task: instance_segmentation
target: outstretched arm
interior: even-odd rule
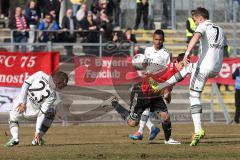
[[[187,49],[185,53],[184,60],[183,60],[185,64],[188,64],[189,62],[189,58],[191,51],[195,46],[198,42],[201,37],[201,33],[197,32],[196,32],[190,41],[188,45]]]

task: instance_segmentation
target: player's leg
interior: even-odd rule
[[[190,104],[190,109],[194,126],[194,135],[191,143],[190,146],[196,146],[201,138],[203,138],[205,134],[204,130],[202,128],[201,119],[202,107],[200,99],[201,94],[203,90],[205,84],[209,76],[209,72],[196,67],[196,69],[195,67],[191,76],[190,83],[190,98],[189,96]]]
[[[195,64],[193,63],[191,63],[187,66],[186,66],[181,70],[175,74],[169,79],[166,81],[162,83],[157,83],[151,79],[150,81],[149,79],[149,82],[151,86],[154,90],[159,91],[166,87],[176,84],[178,82],[182,81],[187,75],[191,73],[193,68]]]
[[[150,131],[150,133],[148,139],[150,141],[154,140],[156,136],[157,136],[160,131],[160,128],[156,127],[152,121],[151,122],[151,117],[152,117],[157,113],[155,112],[151,112],[150,110],[149,115],[149,117],[147,122],[146,125]]]
[[[16,98],[13,102],[13,106],[9,113],[9,127],[12,138],[7,142],[6,142],[4,146],[7,147],[9,147],[19,144],[19,117],[22,115],[17,111],[17,107],[19,103],[18,102]]]
[[[153,107],[154,105],[154,110],[160,114],[162,121],[162,127],[164,132],[165,140],[165,144],[180,144],[180,142],[176,141],[171,138],[172,129],[171,124],[170,116],[169,116],[167,107],[162,97],[157,97],[156,99],[155,97],[151,104]]]
[[[50,108],[45,112],[40,111],[37,118],[36,127],[35,137],[32,142],[33,145],[43,145],[44,143],[43,137],[46,133],[50,127],[55,117],[55,115],[56,113],[54,108]]]
[[[149,101],[147,98],[145,98],[141,90],[141,83],[138,83],[137,85],[136,83],[132,89],[131,94],[130,98],[131,97],[130,113],[128,118],[127,120],[127,124],[132,127],[136,126],[138,125],[141,118],[141,116],[145,109],[148,107]]]
[[[138,131],[133,134],[130,134],[129,137],[130,139],[137,140],[142,140],[143,136],[143,134],[144,128],[146,124],[149,119],[149,108],[145,109],[146,110],[142,113],[141,118],[139,123],[139,127]]]

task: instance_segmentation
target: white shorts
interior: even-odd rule
[[[213,78],[218,75],[218,72],[205,69],[201,68],[199,68],[197,63],[192,63],[191,65],[190,63],[188,67],[187,67],[189,71],[190,74],[191,72],[190,86],[190,90],[199,91],[197,92],[202,92],[204,88],[205,84],[209,78]]]
[[[19,104],[18,97],[13,101],[13,105],[11,110],[10,111],[10,121],[28,120],[36,120],[40,111],[41,110],[36,107],[38,106],[33,105],[27,98],[26,109],[23,113],[19,113],[17,109],[19,108],[17,108]]]

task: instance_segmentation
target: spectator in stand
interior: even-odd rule
[[[66,12],[66,15],[63,17],[62,22],[62,29],[67,32],[64,32],[63,37],[64,41],[68,43],[76,43],[77,37],[76,32],[73,30],[80,30],[80,31],[83,29],[79,28],[79,25],[76,18],[73,14],[73,13],[72,9],[68,9]],[[73,52],[73,46],[65,46],[65,49],[68,56],[72,56],[74,55]]]
[[[28,33],[29,28],[28,27],[28,22],[26,17],[22,13],[22,9],[21,7],[17,7],[15,10],[15,15],[11,16],[9,22],[9,28],[12,30],[18,30],[13,32],[13,42],[16,43],[27,43]],[[23,46],[20,46],[22,52],[26,52],[26,45],[21,45]],[[19,48],[19,46],[14,46],[16,52]]]
[[[102,38],[103,42],[112,41],[111,37],[112,37],[113,26],[111,22],[111,21],[103,9],[100,13],[100,15],[98,21],[98,25],[100,29],[100,30],[102,33]]]
[[[85,1],[86,0],[70,0],[72,4],[73,17],[74,16],[76,16],[77,12],[80,8],[81,6]]]
[[[87,17],[84,18],[80,23],[81,28],[86,31],[90,31],[89,32],[85,32],[84,34],[84,38],[83,42],[87,42],[96,43],[98,42],[98,33],[95,31],[99,31],[98,30],[97,22],[93,19],[93,14],[90,10],[89,12],[88,10]]]
[[[119,18],[121,11],[120,6],[121,0],[109,0],[109,4],[108,2],[109,5],[107,7],[109,10],[109,14],[112,20],[113,19],[114,19],[114,24],[116,27],[120,26],[119,22]],[[113,13],[114,13],[114,17],[113,18]]]
[[[83,3],[78,11],[77,10],[76,17],[78,21],[82,21],[87,15],[88,11],[88,8],[86,4],[84,2],[84,5]]]
[[[35,32],[38,22],[39,19],[36,8],[36,2],[34,0],[30,0],[28,4],[28,6],[25,11],[25,14],[29,23],[29,27],[30,31],[29,32],[29,36],[28,43],[34,43],[36,40]],[[32,51],[34,47],[32,46],[30,46],[29,49],[29,51]]]
[[[48,14],[52,11],[54,10],[56,15],[56,19],[55,19],[58,24],[59,24],[59,16],[61,4],[61,0],[40,0],[42,1],[41,4],[41,10],[43,14],[43,15]]]
[[[90,9],[94,15],[97,15],[100,9],[98,8],[100,8],[99,5],[99,0],[92,0],[92,2],[90,6]]]
[[[188,45],[195,32],[196,27],[197,27],[192,17],[194,13],[194,10],[191,11],[191,16],[188,17],[186,23],[186,36],[187,40],[186,42]],[[199,44],[197,44],[193,49],[193,55],[197,56],[198,54]]]
[[[111,7],[109,3],[108,2],[110,1],[104,0],[93,0],[92,4],[91,4],[90,9],[93,13],[93,14],[98,16],[96,17],[99,17],[101,13],[102,12],[104,12],[108,17],[112,16],[110,14],[110,9],[111,11],[110,7]]]
[[[136,45],[137,41],[135,36],[132,32],[132,29],[131,28],[127,28],[124,33],[123,36],[122,40],[129,41],[127,42],[132,43],[132,41],[135,45],[134,50],[134,55],[138,54],[139,47],[140,46]]]
[[[121,42],[121,37],[119,32],[115,31],[112,33],[112,42],[116,43]]]
[[[56,39],[56,37],[57,33],[55,32],[50,32],[53,31],[59,30],[58,24],[54,21],[52,16],[50,14],[46,14],[44,19],[39,23],[38,29],[43,31],[41,32],[39,32],[38,39],[41,42],[55,41]]]
[[[149,5],[148,0],[136,0],[137,7],[136,10],[136,20],[135,24],[134,29],[137,30],[141,21],[142,15],[143,17],[144,28],[145,30],[148,29],[148,12],[149,8],[148,7]]]

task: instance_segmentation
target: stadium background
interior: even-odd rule
[[[38,56],[37,66],[31,70],[27,70],[26,73],[31,73],[40,69],[45,64],[49,62],[48,69],[49,74],[56,64],[52,64],[57,61],[60,69],[66,71],[70,77],[70,85],[64,91],[60,93],[63,99],[62,104],[62,108],[58,109],[58,115],[55,122],[69,127],[68,124],[81,124],[80,128],[88,130],[87,128],[93,129],[96,124],[103,124],[103,129],[110,129],[107,127],[113,125],[115,129],[113,133],[118,132],[115,125],[121,125],[124,123],[116,112],[111,108],[92,115],[89,111],[93,110],[100,104],[111,96],[116,95],[121,98],[120,103],[127,107],[129,100],[129,90],[130,84],[120,85],[114,83],[111,85],[94,85],[90,86],[76,85],[76,72],[81,74],[81,70],[77,72],[75,64],[78,63],[78,59],[74,60],[72,56],[67,55],[63,45],[70,45],[74,46],[74,54],[81,57],[87,54],[96,55],[107,59],[105,55],[111,56],[119,53],[130,56],[134,55],[134,46],[139,45],[139,52],[142,52],[146,46],[151,46],[152,36],[154,29],[164,29],[166,36],[165,47],[172,53],[174,57],[186,49],[185,24],[186,20],[189,15],[191,10],[199,6],[205,7],[209,10],[211,19],[218,24],[223,27],[228,39],[230,60],[236,60],[230,66],[231,70],[225,72],[230,74],[234,68],[240,64],[239,56],[240,52],[240,29],[240,16],[239,1],[231,0],[150,0],[149,10],[150,10],[148,17],[152,20],[153,27],[144,31],[142,23],[138,30],[132,30],[138,42],[137,44],[131,43],[120,45],[121,42],[114,43],[102,41],[100,32],[97,43],[82,42],[82,36],[78,36],[76,43],[58,42],[50,41],[42,43],[37,42],[28,45],[36,46],[36,51],[45,52]],[[221,135],[216,129],[226,127],[223,123],[230,123],[233,118],[234,111],[234,91],[233,82],[229,87],[229,91],[225,91],[224,85],[218,88],[215,83],[210,83],[206,87],[202,96],[204,109],[203,120],[207,122],[215,122],[214,124],[206,125],[208,130],[213,132],[206,141],[204,146],[212,145],[212,143],[219,143],[227,146],[239,142],[240,137],[237,135],[239,126],[227,126],[229,137],[225,137],[225,132],[221,129]],[[34,52],[24,53],[18,53],[14,51],[14,46],[19,45],[13,42],[13,32],[15,31],[8,28],[10,12],[5,16],[3,10],[7,8],[11,11],[15,9],[17,6],[26,7],[27,1],[20,0],[16,1],[14,0],[10,1],[7,7],[5,1],[1,0],[0,21],[1,27],[0,31],[1,65],[1,75],[6,74],[18,74],[21,64],[16,64],[19,68],[9,71],[5,64],[10,51],[13,56],[20,58],[24,56],[28,56],[27,64],[31,65],[31,58],[38,54]],[[180,132],[180,136],[176,133],[177,138],[183,139],[185,148],[188,136],[185,135],[190,132],[185,130],[181,133],[181,128],[185,127],[190,130],[193,128],[188,124],[191,120],[189,111],[188,92],[188,87],[184,85],[177,85],[174,90],[172,103],[168,106],[173,122],[177,125],[176,130]],[[120,25],[113,27],[113,32],[124,32],[127,27],[133,28],[136,15],[136,5],[135,0],[122,0],[121,3]],[[1,83],[1,87],[0,91],[1,99],[0,108],[7,107],[7,111],[11,105],[12,100],[19,91],[19,84],[14,87],[13,83],[5,85]],[[108,159],[109,153],[103,154],[99,153],[96,157],[92,157],[87,154],[79,154],[80,158],[85,159]],[[61,1],[60,18],[64,15],[67,8],[71,7],[71,3],[66,0]],[[2,109],[0,115],[0,123],[7,125],[8,115],[6,111]],[[123,130],[118,138],[122,139],[126,139],[126,133],[134,130],[123,127],[124,131]],[[2,125],[1,130],[1,143],[5,139],[3,134],[7,129],[6,125]],[[53,59],[52,52],[59,52],[59,59]],[[157,158],[149,154],[139,158]],[[28,132],[23,132],[27,135],[30,133],[29,126],[24,126]],[[50,129],[50,138],[54,137],[54,131]],[[116,142],[114,144],[131,143],[125,140],[122,142]],[[210,157],[215,157],[222,158],[213,152]],[[64,128],[53,126],[59,129],[63,135],[68,134],[60,130]],[[92,50],[85,50],[85,47],[95,48]],[[62,142],[64,147],[68,144],[60,141],[59,147]],[[98,68],[93,68],[96,72],[102,70]],[[155,118],[155,123],[159,123],[159,118]],[[170,154],[170,158],[176,158],[178,157]],[[86,2],[89,6],[92,2],[90,0]],[[74,126],[73,133],[78,134]],[[50,143],[55,143],[53,139],[49,139]],[[221,143],[221,136],[226,140]],[[90,145],[95,145],[94,142],[90,141]],[[217,126],[215,130],[211,130],[215,125]],[[234,151],[233,159],[237,157]],[[7,160],[11,155],[5,155]],[[87,143],[88,137],[83,142]],[[140,148],[147,142],[144,141]],[[215,140],[211,141],[210,139],[215,137]],[[96,144],[99,145],[101,138]],[[25,72],[23,67],[21,73]],[[69,142],[69,146],[74,145]],[[1,149],[1,154],[5,151]],[[206,158],[206,154],[201,155]],[[86,124],[85,128],[81,125]],[[202,153],[207,151],[203,149]],[[188,158],[191,159],[191,153]],[[60,30],[53,32],[61,32]],[[27,146],[27,142],[23,142]],[[220,125],[216,122],[221,122]],[[71,106],[69,110],[69,103]],[[25,158],[29,156],[25,155]]]

